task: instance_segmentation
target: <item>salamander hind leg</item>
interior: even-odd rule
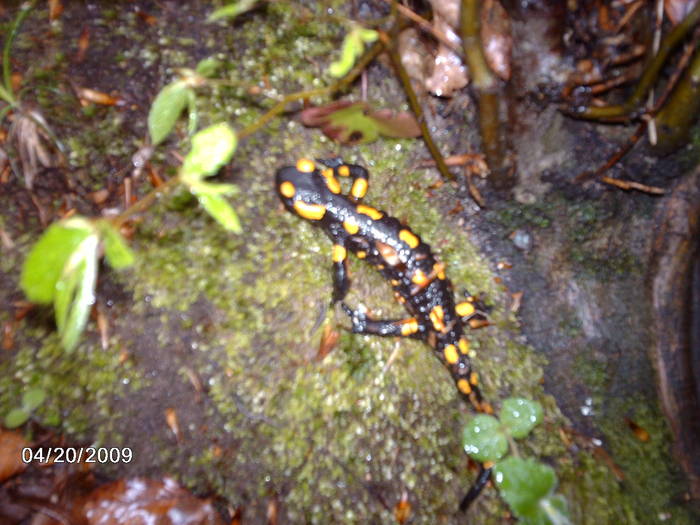
[[[353,310],[344,302],[341,304],[344,311],[350,318],[352,325],[352,332],[360,334],[369,334],[383,336],[413,337],[420,339],[424,337],[426,330],[424,326],[415,318],[383,320],[378,320],[370,319],[363,310]]]

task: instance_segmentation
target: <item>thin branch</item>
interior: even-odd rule
[[[418,122],[422,135],[427,147],[436,163],[436,167],[444,179],[452,181],[456,179],[446,165],[443,157],[433,139],[428,128],[421,106],[414,91],[408,74],[403,66],[401,59],[395,47],[395,41],[392,42],[387,34],[380,32],[380,40],[383,41],[401,82],[411,108]]]

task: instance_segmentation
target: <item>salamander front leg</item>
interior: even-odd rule
[[[342,244],[334,244],[332,249],[333,271],[333,292],[331,306],[337,302],[343,300],[347,294],[350,286],[350,281],[347,268],[347,249]]]
[[[341,303],[344,311],[350,317],[352,324],[352,332],[360,334],[369,334],[383,336],[392,336],[422,338],[426,332],[425,327],[419,324],[418,320],[414,318],[387,320],[377,320],[369,319],[363,311],[357,310],[353,311],[347,304]]]
[[[345,164],[341,157],[336,157],[327,159],[315,159],[320,163],[332,170],[335,176],[347,177],[351,177],[353,181],[349,196],[354,202],[360,202],[364,197],[367,192],[369,181],[369,172],[364,167],[353,164]]]

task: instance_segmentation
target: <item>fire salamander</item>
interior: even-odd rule
[[[310,159],[301,159],[295,165],[278,169],[276,176],[276,189],[286,208],[300,217],[323,229],[332,241],[333,281],[333,303],[340,301],[344,311],[350,316],[354,333],[418,338],[429,344],[450,372],[460,393],[478,412],[493,413],[491,406],[483,400],[479,388],[479,377],[472,367],[468,356],[470,345],[463,332],[464,323],[476,313],[472,302],[455,303],[451,284],[445,273],[445,265],[436,259],[429,246],[414,232],[395,218],[382,211],[361,203],[368,189],[369,172],[361,166],[345,164],[340,158],[318,160],[326,168],[320,168]],[[403,304],[411,315],[407,319],[377,320],[368,318],[364,312],[350,309],[343,301],[350,286],[347,268],[348,251],[373,265],[392,286],[397,301]],[[352,177],[352,184],[348,197],[342,194],[338,177]]]

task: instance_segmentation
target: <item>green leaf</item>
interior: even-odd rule
[[[538,402],[522,398],[508,398],[503,402],[500,414],[500,421],[509,431],[514,438],[520,439],[526,437],[533,428],[542,421],[543,411],[541,404]]]
[[[31,388],[24,393],[22,397],[22,408],[28,412],[30,412],[34,410],[43,403],[46,397],[46,393],[44,389],[40,388]]]
[[[356,103],[334,112],[328,115],[328,123],[327,128],[332,131],[329,133],[324,128],[324,132],[333,139],[343,143],[358,144],[371,142],[377,139],[379,132],[375,121],[367,117],[365,111],[367,106],[363,103]]]
[[[105,255],[106,259],[110,266],[116,269],[123,269],[133,264],[135,258],[133,252],[126,243],[122,236],[110,222],[103,220],[99,220],[97,226],[103,240]]]
[[[20,426],[28,420],[29,416],[28,412],[21,408],[16,408],[11,410],[5,415],[4,422],[4,427],[9,429],[16,428]]]
[[[541,505],[542,500],[551,494],[556,484],[556,476],[552,468],[531,459],[523,459],[510,456],[494,466],[493,478],[501,494],[517,517],[533,520],[540,520],[543,512]],[[534,521],[533,523],[548,523],[546,522]]]
[[[220,62],[216,59],[212,57],[207,58],[202,60],[197,64],[195,70],[197,74],[207,77],[211,77],[216,71],[220,66]]]
[[[258,0],[239,0],[217,9],[208,17],[207,21],[211,22],[222,19],[232,19],[254,7]]]
[[[238,187],[232,184],[222,183],[210,183],[202,181],[194,181],[189,187],[191,192],[197,195],[232,195],[238,192]]]
[[[57,325],[63,346],[66,351],[71,351],[75,346],[85,326],[91,307],[94,302],[94,290],[97,276],[99,235],[95,232],[87,237],[78,245],[69,258],[56,285],[56,293],[54,304]]]
[[[365,42],[372,42],[378,38],[378,33],[374,30],[363,28],[360,26],[354,26],[346,35],[342,45],[341,56],[338,60],[331,63],[329,67],[329,74],[336,79],[345,76],[353,67],[357,58],[362,54]]]
[[[75,217],[66,221],[62,221],[52,224],[43,234],[32,248],[23,266],[20,281],[22,289],[29,300],[36,303],[49,304],[54,300],[58,280],[69,257],[74,251],[93,231],[93,227],[86,219]]]
[[[149,112],[148,119],[148,128],[152,144],[157,145],[165,139],[173,129],[180,115],[188,102],[188,96],[194,91],[182,80],[178,80],[167,85],[159,92],[154,101]]]
[[[493,416],[482,414],[478,414],[466,425],[463,431],[462,443],[465,450],[469,456],[480,462],[489,461],[496,461],[505,455],[508,449],[508,444],[506,435],[502,432],[500,422]]]
[[[192,139],[192,149],[185,158],[182,168],[182,178],[185,183],[190,185],[204,177],[215,174],[219,169],[231,159],[237,144],[237,138],[233,129],[226,123],[218,123],[198,132]]]
[[[549,522],[554,525],[571,525],[571,522],[568,510],[568,506],[566,498],[560,494],[556,494],[543,498],[540,502],[540,508],[542,512],[547,518]]]
[[[209,194],[196,194],[200,203],[210,215],[226,229],[235,233],[241,233],[242,231],[238,216],[230,205],[221,195]]]
[[[196,98],[194,90],[190,89],[187,96],[188,125],[188,134],[193,135],[197,128],[199,119],[196,104]]]

